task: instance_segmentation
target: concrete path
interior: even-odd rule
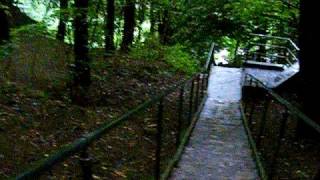
[[[174,169],[171,179],[202,180],[223,180],[227,179],[234,180],[242,180],[259,179],[255,165],[251,153],[245,130],[242,124],[240,111],[241,87],[240,83],[242,74],[241,69],[218,67],[213,67],[209,83],[208,98],[206,103],[190,139],[189,143],[186,147],[177,168]]]

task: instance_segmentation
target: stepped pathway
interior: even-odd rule
[[[199,119],[191,136],[189,143],[185,148],[184,152],[180,161],[172,174],[171,179],[210,180],[220,180],[229,179],[236,180],[259,179],[246,134],[242,123],[240,110],[241,88],[241,82],[242,70],[236,68],[214,67],[211,74],[208,91],[208,98],[202,111]]]

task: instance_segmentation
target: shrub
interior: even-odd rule
[[[160,44],[158,39],[153,37],[152,38],[148,38],[145,42],[137,44],[131,49],[130,56],[135,59],[140,60],[151,61],[149,62],[156,61],[163,61],[167,63],[171,68],[170,71],[179,71],[183,72],[187,74],[192,74],[196,72],[199,68],[198,64],[192,57],[185,49],[185,47],[179,44],[178,44],[171,46],[164,46]]]
[[[192,58],[190,54],[186,52],[184,46],[177,44],[177,45],[166,47],[164,53],[164,60],[173,67],[174,70],[184,72],[188,74],[192,74],[198,71],[199,70],[199,66],[197,62]]]
[[[161,59],[162,53],[164,47],[160,44],[158,39],[155,37],[149,37],[145,42],[136,44],[131,50],[130,52],[130,56],[135,59],[142,60],[152,61]]]

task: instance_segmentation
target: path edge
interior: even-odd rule
[[[245,129],[246,135],[247,133],[247,138],[249,142],[251,149],[251,153],[253,156],[256,166],[258,170],[259,175],[261,179],[262,180],[268,180],[268,177],[264,168],[255,143],[252,135],[248,125],[247,118],[246,120],[244,109],[242,103],[240,103],[241,119],[242,119],[243,125]]]
[[[184,135],[178,148],[175,154],[172,159],[167,166],[167,167],[164,172],[161,176],[160,180],[166,180],[170,178],[173,168],[175,167],[180,160],[186,146],[189,141],[191,135],[196,124],[199,119],[201,113],[203,109],[204,105],[207,100],[208,96],[208,94],[206,94],[203,99],[195,115],[192,120],[190,125],[186,131],[185,135]]]

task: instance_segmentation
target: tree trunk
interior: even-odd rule
[[[320,123],[320,116],[317,103],[318,104],[320,100],[320,90],[319,86],[318,73],[320,65],[318,52],[320,48],[320,34],[319,36],[320,29],[314,20],[319,14],[317,2],[308,0],[300,0],[300,18],[299,41],[300,51],[299,55],[300,63],[300,76],[301,80],[300,89],[300,95],[303,105],[303,111],[312,119],[318,123]],[[313,134],[311,128],[304,124],[303,122],[299,121],[298,129],[298,133],[303,136]]]
[[[66,22],[67,18],[66,16],[66,12],[65,12],[68,7],[68,0],[59,0],[60,6],[60,17],[59,22],[57,35],[57,39],[61,41],[64,41],[66,33]]]
[[[9,24],[7,14],[5,13],[5,9],[0,7],[0,22],[1,26],[0,31],[0,44],[2,41],[6,41],[9,40]]]
[[[105,51],[106,55],[110,54],[111,53],[115,50],[114,41],[114,30],[115,12],[115,4],[114,0],[107,0],[107,14],[106,21],[105,38]]]
[[[128,51],[130,46],[131,46],[134,39],[134,35],[135,19],[135,5],[134,0],[126,0],[126,4],[124,8],[124,23],[123,38],[121,46],[121,50],[126,52]]]
[[[72,97],[74,102],[80,105],[85,105],[88,103],[86,98],[86,93],[91,83],[90,70],[88,52],[88,24],[87,20],[88,4],[88,0],[75,0],[75,6],[77,10],[74,20],[74,47],[75,61],[73,95]]]
[[[150,33],[153,34],[154,34],[156,29],[156,25],[155,10],[155,4],[153,0],[150,2],[150,10],[149,14],[150,18]]]
[[[145,20],[145,11],[146,7],[144,2],[142,1],[141,0],[139,5],[138,12],[138,19],[139,25],[137,25],[138,29],[138,36],[136,41],[139,42],[140,42],[142,36],[143,30],[142,25]]]
[[[159,34],[161,43],[164,44],[168,44],[169,42],[169,36],[170,38],[169,33],[170,33],[169,30],[169,10],[166,8],[163,12],[162,16],[160,16],[160,23],[158,29]]]

